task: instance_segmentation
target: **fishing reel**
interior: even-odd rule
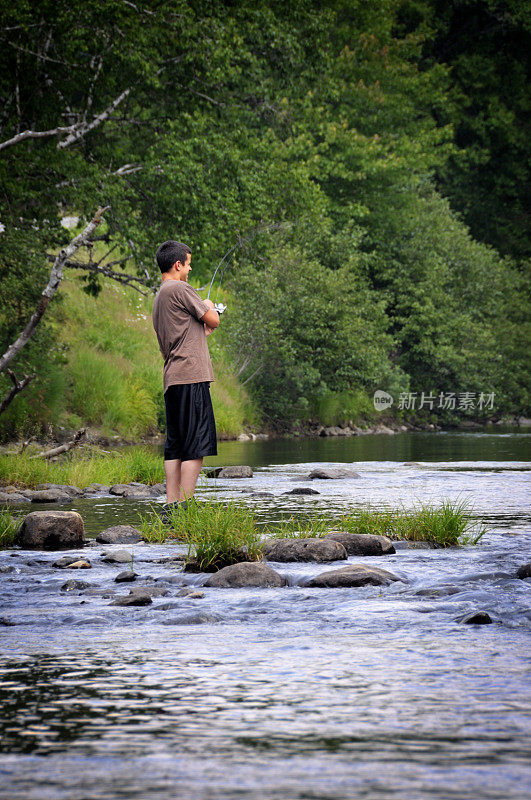
[[[228,307],[222,303],[216,303],[215,305],[214,303],[214,308],[219,315],[221,316],[226,309]]]

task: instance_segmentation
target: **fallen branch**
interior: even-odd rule
[[[11,370],[7,369],[6,371],[13,382],[14,386],[3,399],[0,403],[0,414],[3,413],[10,404],[16,395],[20,392],[36,377],[36,373],[32,373],[31,375],[24,375],[22,379],[19,381]]]
[[[29,341],[45,312],[48,305],[58,288],[63,276],[63,269],[67,260],[81,247],[91,243],[91,236],[101,220],[102,215],[108,209],[99,207],[94,216],[81,233],[74,237],[68,245],[59,252],[55,259],[47,286],[43,291],[38,306],[26,326],[17,339],[0,358],[0,373],[5,371],[7,367],[13,359]]]
[[[51,449],[37,454],[31,457],[32,459],[39,458],[50,458],[69,451],[79,444],[86,433],[86,428],[83,428],[77,431],[73,439],[69,442]]]

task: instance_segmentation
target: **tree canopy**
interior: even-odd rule
[[[529,19],[521,3],[459,0],[449,5],[433,0],[298,0],[263,4],[191,0],[78,0],[31,3],[1,4],[0,232],[0,336],[6,350],[31,316],[50,273],[50,260],[74,235],[60,224],[67,214],[90,220],[98,206],[108,208],[99,236],[108,249],[89,248],[86,290],[97,294],[104,274],[138,276],[137,286],[156,287],[158,278],[152,255],[161,241],[176,237],[192,246],[195,276],[207,283],[221,257],[235,246],[226,280],[234,296],[224,335],[235,366],[272,421],[282,424],[310,417],[317,400],[329,393],[361,390],[496,392],[498,413],[527,413],[525,257],[528,252],[524,195],[528,138],[521,123],[526,109],[524,71]],[[43,381],[55,348],[45,319],[15,363],[16,372],[36,370]],[[0,375],[2,395],[9,381]]]

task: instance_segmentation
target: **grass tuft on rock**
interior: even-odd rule
[[[149,542],[163,542],[169,539],[175,539],[185,542],[188,547],[186,562],[187,566],[197,571],[206,572],[215,571],[225,566],[243,561],[258,561],[261,557],[261,536],[252,510],[232,502],[204,501],[189,503],[187,509],[175,509],[171,511],[169,524],[164,524],[156,512],[142,518],[140,529],[145,540]]]
[[[475,545],[479,542],[486,530],[485,526],[475,517],[466,501],[455,501],[445,500],[438,506],[421,504],[411,509],[377,509],[369,507],[356,508],[338,518],[331,519],[323,514],[299,515],[284,519],[267,529],[268,535],[275,538],[298,538],[321,537],[333,530],[340,530],[348,533],[382,535],[394,540],[425,541],[432,545],[441,547]]]
[[[347,532],[354,533],[384,535],[395,540],[426,541],[435,546],[444,547],[474,545],[480,541],[486,530],[481,521],[477,520],[467,502],[445,500],[438,506],[420,504],[410,509],[373,509],[369,508],[357,509],[343,516],[340,521],[339,527]]]

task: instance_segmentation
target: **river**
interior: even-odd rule
[[[111,607],[112,592],[129,592],[113,579],[122,566],[105,564],[100,558],[104,545],[85,548],[93,569],[74,572],[51,567],[58,554],[15,550],[0,552],[2,595],[0,795],[7,800],[215,799],[318,800],[374,799],[522,800],[530,780],[529,581],[515,578],[516,567],[529,561],[531,436],[524,431],[494,428],[471,432],[410,433],[337,439],[299,439],[220,444],[218,457],[208,464],[250,464],[256,473],[252,479],[210,481],[199,488],[198,497],[233,498],[252,506],[261,520],[297,512],[319,510],[334,515],[359,504],[393,506],[465,498],[488,529],[479,546],[456,549],[400,549],[392,556],[349,560],[384,567],[404,580],[391,586],[348,589],[306,589],[302,580],[331,566],[312,564],[272,564],[291,584],[284,589],[205,589],[202,600],[177,596],[184,585],[200,585],[206,576],[183,575],[169,557],[180,549],[170,545],[133,545],[132,552],[139,583],[156,584],[165,594],[142,608]],[[136,523],[146,504],[102,496],[64,506],[81,512],[89,537],[116,522]],[[303,481],[312,468],[332,465],[354,467],[360,479]],[[478,626],[456,622],[465,612],[487,610],[494,624]],[[60,588],[71,577],[91,583],[86,590],[66,592]],[[305,497],[283,494],[296,486],[311,486],[321,494]]]

